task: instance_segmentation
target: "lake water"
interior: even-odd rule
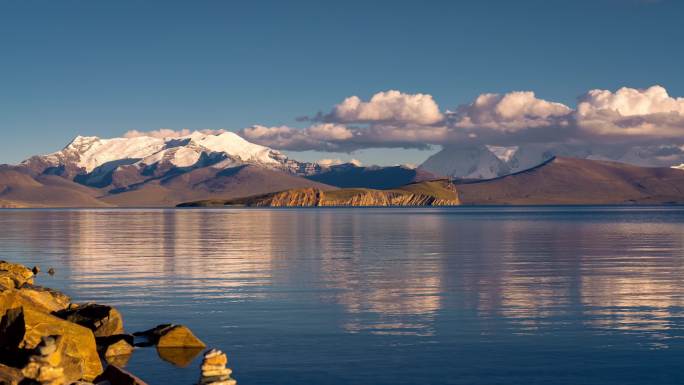
[[[226,351],[235,377],[240,385],[507,384],[684,384],[684,207],[466,208],[445,209],[59,210],[0,210],[0,258],[57,269],[54,278],[42,274],[37,283],[63,290],[79,301],[92,301],[115,305],[123,312],[126,329],[131,332],[170,322],[188,325],[206,344]],[[198,380],[200,356],[183,368],[159,359],[154,348],[137,348],[126,367],[151,384],[188,385]]]

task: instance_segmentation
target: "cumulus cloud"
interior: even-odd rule
[[[567,118],[572,111],[570,107],[560,103],[552,102],[537,98],[534,92],[528,91],[518,91],[504,94],[495,94],[489,93],[480,95],[470,104],[459,106],[456,112],[452,114],[453,127],[473,130],[486,129],[503,132],[516,132],[533,128],[553,126],[564,126],[568,124]]]
[[[448,129],[443,126],[400,126],[383,124],[361,127],[357,126],[351,127],[335,124],[323,123],[304,128],[295,128],[287,126],[279,126],[269,127],[257,125],[242,130],[238,133],[249,141],[266,146],[284,150],[303,151],[309,150],[343,152],[352,152],[356,150],[367,148],[415,148],[422,149],[429,148],[431,143],[440,143],[448,133]]]
[[[345,123],[354,123],[387,122],[428,125],[440,122],[444,118],[439,107],[430,94],[408,94],[395,90],[390,90],[374,94],[369,101],[365,102],[356,96],[348,97],[334,107],[333,111],[328,115],[328,119]]]
[[[645,137],[656,138],[676,138],[684,136],[684,98],[672,98],[664,87],[656,85],[646,89],[637,89],[624,87],[614,92],[607,90],[591,90],[581,97],[576,110],[576,119],[578,127],[587,132],[601,136]]]
[[[684,157],[684,98],[672,97],[662,86],[654,86],[645,89],[623,88],[616,90],[591,90],[579,97],[576,108],[557,102],[540,98],[531,91],[517,91],[506,93],[484,93],[450,111],[442,111],[430,94],[411,94],[393,90],[378,92],[367,100],[354,96],[344,99],[327,113],[320,113],[304,128],[256,125],[238,131],[248,141],[278,149],[298,151],[311,150],[338,152],[348,152],[369,148],[410,148],[425,149],[435,145],[461,146],[478,145],[510,146],[554,143],[596,149],[596,154],[610,153],[611,159],[654,159],[664,163]],[[178,130],[161,129],[147,132],[129,131],[126,137],[145,136],[168,138],[191,135],[190,129]],[[222,130],[201,130],[206,134],[225,132]]]
[[[241,130],[240,134],[246,139],[253,142],[274,148],[299,151],[312,150],[335,151],[342,147],[335,142],[343,142],[353,137],[353,132],[345,126],[331,123],[316,124],[304,129],[300,129],[287,126],[276,126],[270,127],[257,125]]]
[[[223,129],[213,129],[193,130],[187,129],[176,130],[163,128],[158,130],[144,131],[133,130],[127,131],[123,136],[127,138],[144,137],[150,137],[163,139],[170,138],[176,138],[188,136],[195,132],[199,132],[206,135],[218,135],[227,131]]]

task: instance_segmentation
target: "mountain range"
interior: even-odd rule
[[[170,207],[186,202],[215,200],[233,201],[239,198],[261,196],[284,191],[302,190],[322,192],[344,191],[326,196],[343,196],[357,189],[368,189],[377,197],[390,195],[374,192],[401,189],[405,186],[447,177],[455,183],[462,204],[580,203],[668,203],[681,201],[680,179],[684,177],[684,171],[671,168],[646,168],[591,159],[596,153],[572,146],[496,146],[446,147],[416,168],[401,166],[382,167],[372,166],[365,167],[352,163],[333,165],[297,161],[276,150],[249,142],[233,132],[211,133],[195,132],[185,136],[168,138],[140,136],[107,139],[78,136],[62,150],[50,154],[33,156],[17,165],[0,165],[0,207]]]
[[[421,180],[433,179],[435,176],[427,172],[402,166],[388,167],[364,167],[354,164],[324,165],[293,160],[277,150],[251,143],[233,132],[209,133],[195,132],[187,136],[170,138],[142,136],[106,139],[78,136],[63,149],[52,154],[33,156],[17,165],[0,165],[0,207],[72,207],[143,206],[148,207],[173,206],[185,201],[215,198],[234,198],[289,189],[310,187],[325,190],[354,186],[360,187],[390,188]]]
[[[635,147],[623,148],[619,146],[590,146],[577,144],[557,143],[541,143],[535,144],[530,143],[519,146],[494,146],[490,145],[452,146],[446,146],[440,151],[428,158],[419,168],[437,175],[442,175],[464,180],[496,178],[532,168],[556,156],[583,159],[613,161],[646,167],[684,167],[681,151],[678,147],[665,145],[646,147]]]

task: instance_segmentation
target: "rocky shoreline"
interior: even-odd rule
[[[33,284],[40,271],[38,267],[32,268],[0,260],[0,385],[146,385],[145,381],[123,369],[134,350],[154,346],[161,358],[180,366],[187,365],[206,348],[205,343],[195,336],[190,329],[183,325],[163,324],[141,332],[127,333],[124,328],[123,318],[119,311],[112,306],[91,303],[81,304],[73,303],[70,297],[61,292]],[[235,385],[236,381],[232,378],[225,353],[213,348],[205,352],[197,385]]]
[[[363,188],[348,188],[328,191],[316,188],[295,189],[241,198],[224,200],[208,200],[184,203],[177,207],[216,207],[233,206],[256,207],[412,207],[435,206],[456,206],[461,204],[456,187],[447,179],[437,179],[413,183],[392,189],[382,190]]]

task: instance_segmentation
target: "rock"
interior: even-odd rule
[[[57,342],[57,350],[66,380],[71,381],[82,379],[91,380],[102,372],[102,366],[96,348],[95,339],[91,330],[43,312],[30,305],[16,308],[3,309],[0,303],[0,311],[3,315],[0,325],[0,339],[6,349],[16,351],[18,355],[23,351],[37,348],[41,342],[41,338],[58,335],[62,337]]]
[[[91,329],[96,337],[105,337],[124,333],[123,322],[121,315],[116,309],[110,306],[95,304],[87,304],[79,306],[73,306],[69,308],[55,313],[58,317]]]
[[[41,338],[41,343],[38,345],[26,366],[21,370],[22,374],[26,379],[33,380],[32,382],[43,385],[63,385],[67,382],[65,377],[64,370],[61,366],[61,355],[58,349],[62,336],[46,336]]]
[[[0,292],[7,290],[10,290],[15,288],[15,284],[13,279],[7,274],[0,273]]]
[[[34,285],[24,284],[19,290],[19,295],[33,302],[33,304],[45,309],[48,312],[54,312],[63,310],[67,308],[71,301],[70,297],[56,290]]]
[[[134,348],[128,343],[123,339],[113,344],[108,346],[105,352],[105,357],[110,357],[124,355],[129,355],[133,352]]]
[[[34,275],[32,271],[23,265],[10,263],[5,261],[0,261],[0,278],[3,282],[2,287],[8,286],[10,285],[5,284],[10,281],[13,283],[14,288],[20,287],[26,283],[33,284]]]
[[[98,347],[98,350],[105,351],[107,347],[118,342],[123,340],[130,345],[133,346],[135,345],[134,342],[135,339],[133,335],[129,334],[119,334],[103,337],[96,337],[96,343]]]
[[[157,347],[156,349],[159,357],[163,360],[168,362],[178,367],[187,367],[205,348],[161,348]]]
[[[55,269],[51,267],[48,269],[48,273],[51,277],[52,276],[55,274]]]
[[[221,351],[216,349],[212,349],[205,353],[201,368],[201,376],[198,385],[234,385],[238,384],[235,380],[231,378],[232,370],[226,367],[227,361],[227,356]]]
[[[0,292],[0,316],[5,310],[16,307],[29,306],[42,312],[49,313],[64,307],[65,303],[69,301],[69,298],[61,293],[52,290],[35,287],[23,287],[20,289],[11,289]]]
[[[115,365],[110,364],[102,374],[95,379],[95,383],[106,381],[113,385],[148,385],[139,378]]]
[[[36,265],[37,266],[35,266],[31,269],[34,275],[37,275],[41,271],[40,267]]]
[[[188,327],[177,325],[166,330],[160,337],[157,344],[157,348],[204,348],[207,346],[193,334]]]
[[[112,344],[107,347],[104,353],[105,359],[108,364],[112,364],[121,367],[125,367],[130,359],[134,349],[135,348],[124,339],[120,339],[119,341]]]
[[[20,382],[23,377],[20,369],[15,368],[0,364],[0,384],[5,385],[16,385]]]
[[[207,346],[200,340],[186,327],[182,325],[163,324],[155,327],[155,328],[142,332],[134,333],[135,336],[145,336],[152,344],[156,344],[160,348],[204,348]]]

